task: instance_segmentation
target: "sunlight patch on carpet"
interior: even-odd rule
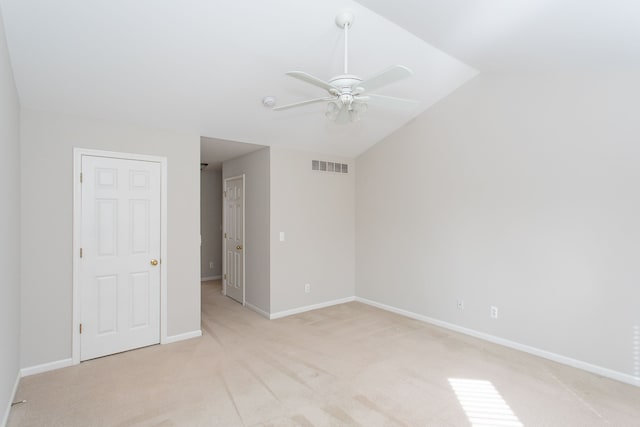
[[[482,380],[460,379],[450,378],[449,382],[467,416],[473,427],[503,426],[508,427],[522,427],[523,425],[490,381]]]

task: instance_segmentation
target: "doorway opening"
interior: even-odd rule
[[[225,163],[264,148],[265,146],[205,137],[201,137],[201,188],[201,213],[200,217],[201,241],[201,281],[204,291],[206,286],[208,291],[215,289],[243,304],[245,300],[244,286],[237,288],[236,284],[240,285],[240,281],[244,282],[244,241],[234,241],[233,246],[228,245],[224,236],[225,230],[229,237],[232,233],[223,229],[225,225],[225,205],[224,192],[229,176],[223,176],[223,167]],[[229,288],[231,295],[226,291],[229,280],[235,281]],[[231,254],[226,253],[225,246],[229,246]],[[240,195],[244,198],[244,186]],[[246,206],[242,203],[243,213]],[[242,239],[244,239],[244,230],[242,230]],[[245,187],[250,184],[244,181]],[[235,263],[230,267],[229,262]],[[237,270],[241,265],[242,271]],[[240,193],[234,193],[235,197]],[[236,214],[238,207],[236,203]],[[203,315],[205,311],[203,306]]]

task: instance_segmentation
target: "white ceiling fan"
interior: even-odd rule
[[[340,124],[359,120],[368,107],[367,102],[371,100],[380,101],[389,104],[403,103],[418,104],[417,101],[370,93],[377,89],[413,75],[412,70],[402,65],[395,65],[364,80],[356,75],[348,74],[348,32],[353,24],[354,16],[352,12],[346,11],[337,15],[335,19],[336,25],[344,30],[345,47],[344,52],[344,74],[336,76],[327,81],[323,80],[301,71],[290,71],[285,74],[325,90],[330,95],[272,108],[278,111],[311,104],[328,102],[325,117]]]

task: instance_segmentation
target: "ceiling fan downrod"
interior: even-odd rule
[[[344,29],[344,41],[345,45],[344,54],[344,74],[348,76],[348,32],[349,28],[353,25],[354,15],[351,11],[343,11],[336,16],[335,21],[337,26]]]

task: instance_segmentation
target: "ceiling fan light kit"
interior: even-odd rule
[[[328,91],[328,96],[302,101],[273,108],[274,112],[316,103],[328,103],[325,115],[328,119],[340,124],[361,120],[362,115],[368,108],[367,102],[373,99],[383,102],[392,103],[410,103],[417,104],[417,101],[379,95],[370,92],[377,89],[413,75],[413,73],[409,68],[402,65],[395,65],[364,80],[356,75],[348,74],[348,33],[354,22],[354,14],[350,11],[342,11],[335,18],[336,25],[344,30],[345,47],[344,52],[344,74],[333,77],[328,82],[301,71],[292,71],[285,73],[294,78]]]

